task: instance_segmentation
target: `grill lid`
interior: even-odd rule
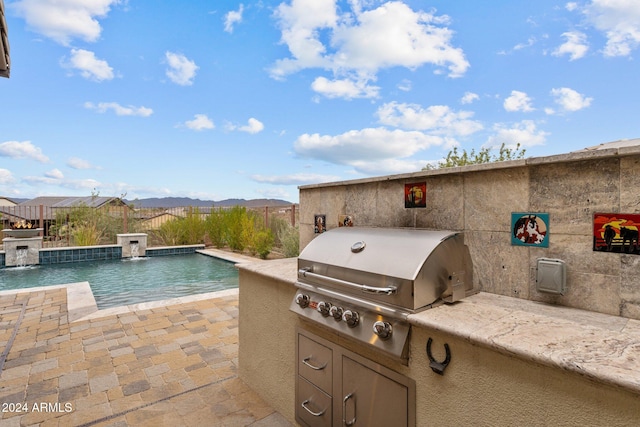
[[[299,255],[299,262],[317,263],[366,272],[381,276],[392,277],[411,281],[415,280],[423,265],[429,256],[444,240],[456,236],[457,232],[447,231],[436,231],[413,229],[399,229],[352,227],[340,227],[326,232],[316,237]]]

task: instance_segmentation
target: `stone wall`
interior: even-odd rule
[[[300,242],[303,249],[314,237],[314,215],[326,215],[326,229],[337,228],[340,215],[351,215],[355,226],[406,227],[463,231],[474,263],[474,285],[482,291],[537,301],[541,301],[636,319],[640,319],[640,255],[598,252],[593,251],[593,218],[595,213],[640,213],[640,146],[578,152],[555,156],[419,172],[415,173],[300,187]],[[549,214],[549,244],[547,248],[511,245],[511,212],[540,212]],[[536,260],[541,257],[562,259],[567,265],[567,290],[565,295],[544,294],[536,291]],[[404,208],[404,184],[426,182],[426,208]]]

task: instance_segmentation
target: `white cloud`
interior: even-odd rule
[[[640,10],[637,0],[594,0],[583,9],[589,22],[598,30],[604,33],[607,38],[607,42],[603,52],[605,56],[627,56],[640,45]]]
[[[577,3],[573,2],[567,2],[565,6],[566,10],[571,11],[573,11],[577,9],[578,7]]]
[[[53,0],[19,0],[8,5],[15,10],[19,16],[23,17],[30,29],[52,39],[58,43],[66,46],[76,37],[88,42],[94,42],[98,40],[102,29],[97,19],[106,17],[112,6],[123,2],[123,0],[69,0],[65,1]]]
[[[366,79],[356,81],[349,79],[343,79],[331,80],[331,81],[324,77],[319,77],[314,80],[311,86],[314,91],[327,97],[328,98],[343,98],[347,99],[360,98],[374,98],[378,96],[380,87],[368,85]]]
[[[561,45],[551,53],[552,55],[560,57],[566,54],[570,56],[571,61],[582,58],[586,53],[588,51],[589,47],[586,41],[586,36],[584,33],[577,31],[566,32],[561,35],[566,38],[566,42]]]
[[[418,161],[405,159],[423,150],[436,146],[444,145],[448,140],[439,136],[429,135],[416,131],[390,130],[383,128],[367,128],[360,130],[353,130],[336,136],[313,134],[304,134],[298,137],[294,144],[294,151],[301,157],[311,158],[341,165],[349,165],[364,173],[399,173],[420,170],[414,166]],[[420,161],[423,166],[425,161]]]
[[[72,49],[70,59],[63,58],[61,61],[61,65],[66,68],[79,70],[81,75],[86,79],[101,82],[99,81],[110,80],[114,78],[113,68],[109,66],[107,62],[101,59],[97,59],[94,52],[89,51],[82,49]]]
[[[399,90],[406,92],[410,91],[412,88],[412,83],[411,81],[407,79],[403,79],[397,86]]]
[[[71,157],[73,158],[69,158],[66,165],[74,169],[101,169],[98,167],[93,165],[89,162],[85,160],[75,157]]]
[[[551,95],[555,97],[555,103],[561,106],[564,111],[571,112],[577,111],[586,108],[590,106],[594,98],[587,97],[572,89],[564,87],[562,88],[555,88],[551,90]]]
[[[405,129],[414,130],[427,131],[431,134],[442,135],[452,138],[458,136],[467,136],[481,130],[483,127],[481,123],[477,121],[471,120],[473,113],[468,111],[453,112],[448,106],[437,105],[424,108],[419,105],[392,102],[382,105],[376,112],[380,123]],[[454,141],[449,141],[448,144],[454,143]]]
[[[536,128],[536,124],[530,120],[524,120],[509,127],[503,124],[496,124],[493,128],[495,134],[489,137],[485,146],[492,148],[499,148],[503,143],[508,147],[515,147],[518,143],[523,148],[544,144],[549,133],[543,131]]]
[[[88,109],[94,110],[100,113],[104,113],[111,110],[118,116],[136,116],[147,117],[153,115],[153,110],[149,108],[141,106],[141,107],[130,106],[126,107],[119,104],[115,102],[101,102],[97,104],[93,104],[92,102],[85,102],[84,107]]]
[[[195,63],[182,54],[166,51],[165,56],[169,69],[166,70],[166,74],[171,81],[179,85],[186,86],[192,85],[197,71],[199,68]]]
[[[510,96],[506,98],[503,105],[505,110],[511,112],[521,111],[524,112],[530,112],[534,110],[531,105],[531,99],[526,93],[519,91],[513,90]]]
[[[244,5],[240,4],[238,11],[229,11],[226,15],[225,13],[225,18],[224,31],[231,33],[233,32],[233,28],[234,24],[242,22],[242,17]]]
[[[0,143],[0,157],[8,157],[16,159],[24,159],[26,158],[35,160],[42,163],[46,163],[49,162],[49,158],[43,154],[41,149],[35,146],[29,141],[25,141],[21,142],[17,141],[8,141],[6,142]]]
[[[250,118],[247,125],[237,128],[241,131],[246,132],[251,134],[255,134],[261,132],[264,128],[264,124],[258,120],[254,118]]]
[[[465,92],[460,102],[463,104],[470,104],[479,99],[479,95],[475,93],[471,92]]]
[[[25,182],[31,185],[37,185],[41,184],[58,186],[64,188],[76,190],[92,190],[97,188],[102,184],[98,181],[93,179],[84,179],[80,180],[59,178],[55,176],[50,176],[46,175],[41,177],[31,176],[27,176],[22,179]]]
[[[415,69],[426,64],[435,65],[437,73],[447,72],[450,77],[461,77],[470,66],[461,49],[452,46],[453,31],[448,28],[449,20],[447,16],[437,16],[433,13],[412,10],[405,3],[394,1],[385,3],[374,9],[363,10],[370,2],[350,1],[351,10],[342,7],[338,10],[335,0],[293,0],[289,3],[281,3],[275,13],[281,32],[281,42],[288,46],[290,57],[277,60],[270,70],[272,78],[280,79],[304,69],[319,68],[333,72],[333,80],[324,77],[315,80],[313,89],[326,96],[367,97],[377,96],[377,88],[373,92],[367,82],[375,81],[377,72],[382,68],[403,67]]]
[[[340,176],[305,173],[299,173],[295,174],[275,176],[271,175],[268,176],[264,175],[252,175],[251,179],[257,182],[278,185],[300,185],[335,181],[340,180]]]
[[[11,184],[16,181],[15,180],[12,174],[9,170],[1,168],[0,169],[0,184]]]
[[[203,114],[196,114],[194,119],[189,121],[185,121],[185,126],[190,129],[194,130],[199,131],[210,129],[216,128],[213,122],[207,115]]]
[[[64,175],[59,169],[55,168],[45,173],[45,177],[60,180],[64,178]]]

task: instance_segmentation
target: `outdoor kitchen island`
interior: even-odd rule
[[[407,319],[411,326],[409,355],[407,363],[369,348],[345,336],[303,319],[289,309],[298,289],[294,285],[298,277],[297,258],[239,265],[239,373],[242,379],[268,403],[291,421],[295,423],[297,370],[296,345],[299,334],[318,338],[321,343],[331,343],[346,353],[356,355],[415,383],[415,426],[478,425],[640,425],[640,321],[614,316],[481,292],[450,305],[443,305],[409,315]],[[450,349],[450,361],[440,375],[431,369],[426,347],[431,340],[431,357],[436,363],[446,361],[445,343]],[[342,407],[343,396],[334,396],[339,400]]]

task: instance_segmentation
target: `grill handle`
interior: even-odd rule
[[[366,293],[390,295],[397,293],[397,287],[393,286],[381,287],[375,287],[351,282],[326,276],[311,272],[308,268],[298,269],[298,277],[305,277],[314,278],[334,285],[343,286],[362,291]]]

